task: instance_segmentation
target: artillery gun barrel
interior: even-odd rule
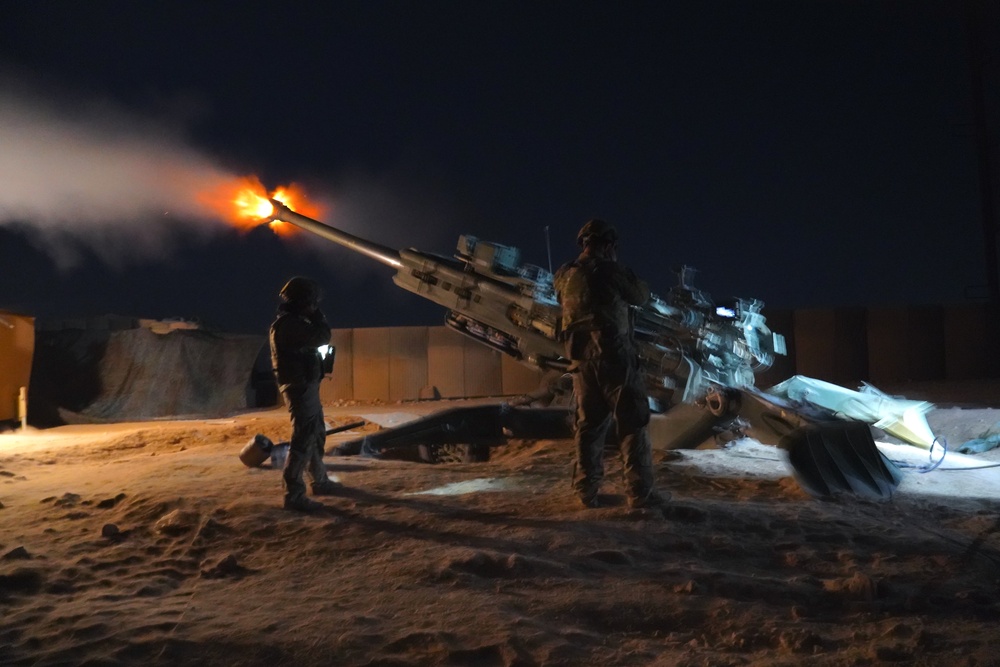
[[[340,230],[291,210],[281,202],[274,199],[269,199],[275,210],[270,219],[287,222],[394,268],[399,269],[403,267],[399,252],[395,250],[369,241]]]

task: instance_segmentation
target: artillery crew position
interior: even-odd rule
[[[599,491],[604,475],[603,454],[609,431],[617,443],[622,456],[624,481],[630,508],[642,508],[663,505],[663,498],[655,491],[648,426],[650,411],[636,350],[629,306],[641,306],[651,297],[647,284],[617,261],[617,230],[604,221],[595,219],[586,223],[576,238],[582,250],[577,259],[562,266],[556,273],[554,282],[558,300],[562,308],[562,333],[576,397],[575,438],[577,461],[573,484],[578,497],[586,508],[600,507]]]
[[[341,486],[329,478],[323,460],[326,429],[318,387],[324,375],[324,358],[318,349],[330,343],[331,329],[319,307],[322,293],[318,284],[310,279],[296,275],[278,292],[281,299],[277,317],[270,329],[270,348],[276,380],[289,413],[293,430],[288,455],[283,469],[284,509],[309,512],[324,508],[323,504],[307,497],[303,476],[307,470],[312,480],[311,490],[314,495],[332,495]]]
[[[787,351],[783,337],[767,328],[761,300],[739,298],[722,307],[692,285],[690,269],[680,270],[680,282],[664,300],[646,293],[645,302],[625,288],[605,292],[605,278],[573,278],[596,289],[594,304],[611,309],[610,326],[573,322],[575,305],[556,302],[552,273],[520,262],[516,249],[463,236],[454,259],[412,248],[393,250],[304,216],[273,199],[270,219],[288,222],[395,269],[394,284],[448,309],[446,325],[534,368],[563,372],[573,365],[578,401],[581,390],[599,386],[603,407],[577,415],[577,425],[590,430],[590,420],[603,424],[602,409],[614,414],[603,429],[626,441],[627,489],[635,507],[659,501],[653,493],[646,410],[678,416],[664,449],[696,444],[723,430],[750,431],[755,439],[789,452],[788,460],[802,487],[819,496],[846,490],[876,499],[889,499],[901,480],[897,470],[876,447],[870,429],[823,407],[789,400],[755,388],[755,375]],[[577,487],[586,503],[604,472],[591,459],[580,459],[580,474],[590,479]],[[614,260],[615,244],[611,241],[597,266],[615,276],[631,276]],[[612,374],[604,347],[622,336],[622,320],[630,324]],[[600,223],[594,220],[581,230],[581,241],[602,239]],[[630,401],[634,414],[624,417],[624,403]],[[594,374],[587,387],[579,384],[588,373]],[[591,332],[576,339],[573,328]],[[564,283],[576,270],[559,276]],[[576,263],[587,258],[586,248]],[[623,352],[628,344],[636,353]]]

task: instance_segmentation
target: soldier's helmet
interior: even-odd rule
[[[579,231],[577,237],[578,245],[583,246],[593,241],[608,243],[613,243],[618,240],[618,236],[616,228],[606,221],[599,219],[591,219]]]
[[[322,290],[316,281],[302,276],[295,276],[284,285],[279,292],[279,296],[286,302],[292,304],[307,304],[311,303],[318,304],[322,297]]]

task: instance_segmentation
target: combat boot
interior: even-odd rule
[[[577,490],[577,496],[582,506],[586,508],[595,509],[601,506],[597,488],[584,488]]]
[[[328,478],[318,483],[313,483],[311,486],[312,496],[334,495],[340,493],[343,488],[342,485]]]
[[[629,496],[628,503],[629,508],[633,510],[648,509],[659,509],[664,507],[670,500],[671,494],[662,495],[654,489],[642,494],[638,494],[635,496]]]

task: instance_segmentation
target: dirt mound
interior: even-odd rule
[[[192,415],[214,418],[259,405],[254,387],[261,380],[254,367],[267,340],[263,336],[220,334],[197,330],[179,330],[157,335],[145,327],[118,331],[72,330],[38,332],[29,400],[31,423],[41,426],[86,422],[143,420]]]

